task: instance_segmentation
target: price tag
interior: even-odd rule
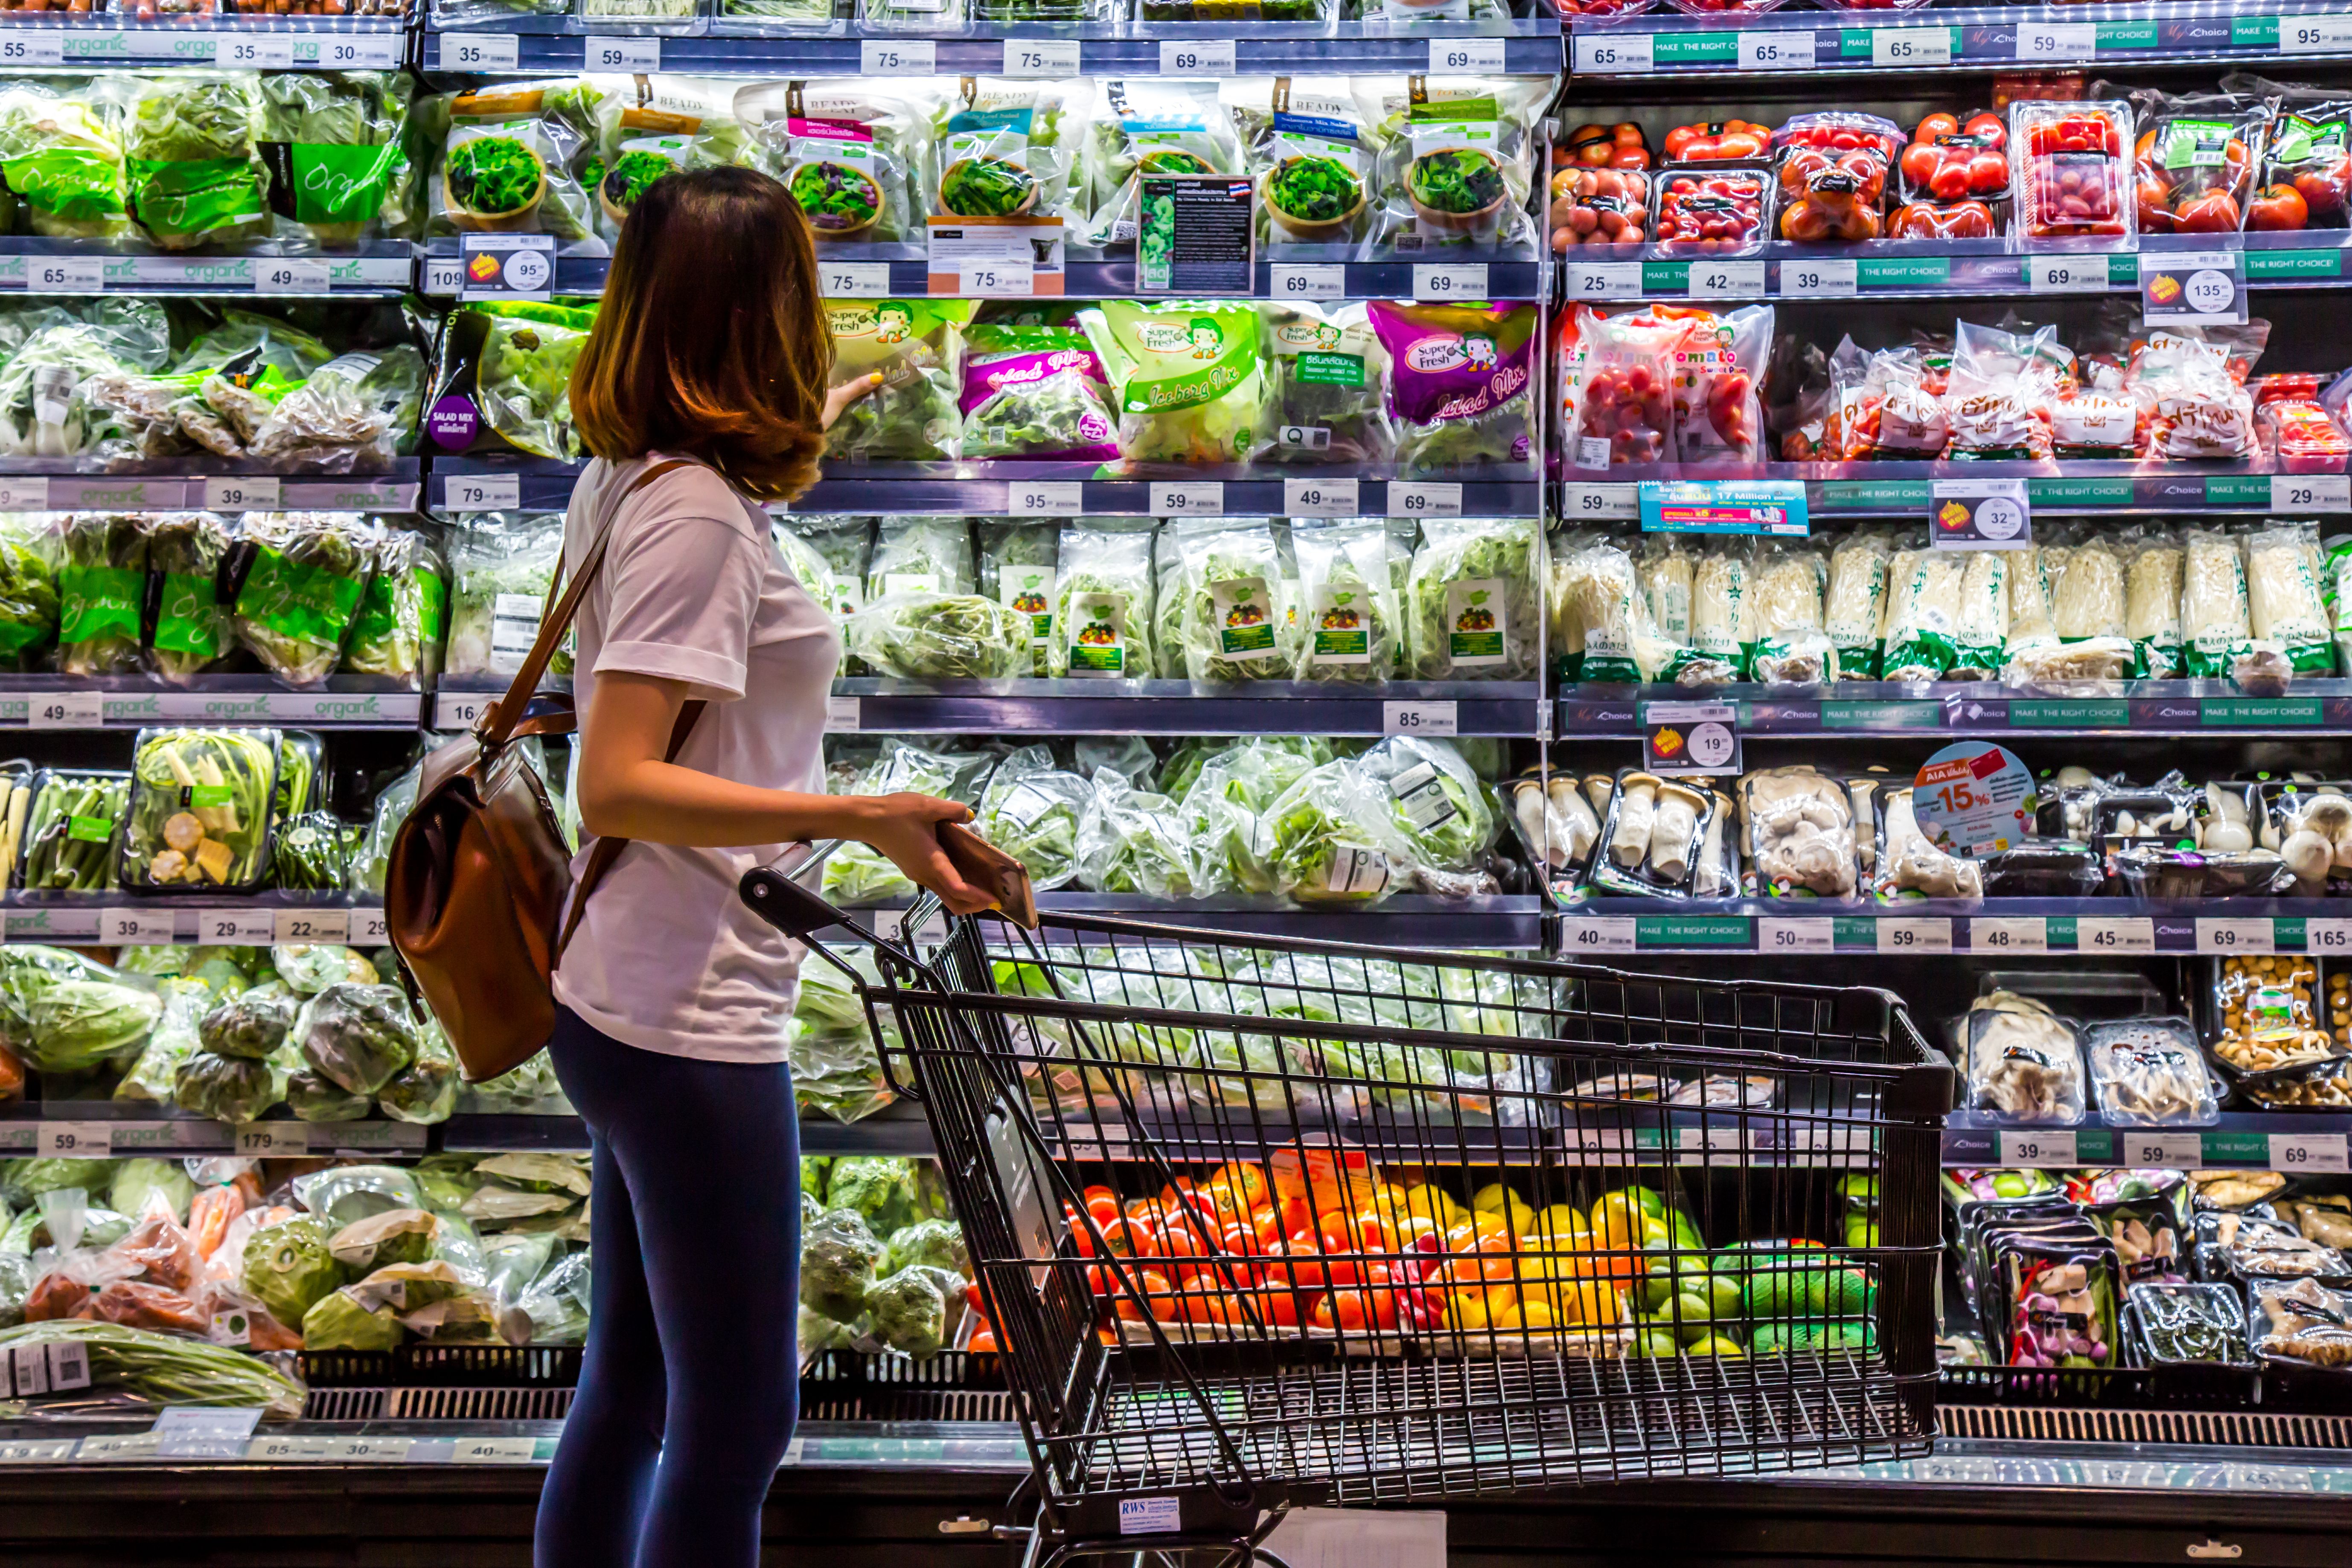
[[[957,266],[958,293],[968,297],[1028,297],[1034,293],[1034,267],[1030,263],[1009,260],[961,260]]]
[[[443,33],[439,37],[438,66],[442,70],[467,72],[511,71],[519,68],[519,36],[500,33]]]
[[[1170,517],[1194,516],[1220,516],[1224,514],[1224,494],[1223,482],[1155,482],[1150,483],[1149,493],[1150,510],[1154,516]]]
[[[2096,24],[2018,24],[2014,56],[2019,61],[2053,62],[2089,60],[2095,58],[2097,47]]]
[[[887,298],[891,290],[889,267],[887,262],[844,262],[820,260],[821,288],[827,298]]]
[[[350,944],[356,946],[388,946],[388,922],[385,910],[380,906],[356,908],[350,911]]]
[[[1033,516],[1077,516],[1083,511],[1083,483],[1074,481],[1043,481],[1015,480],[1007,485],[1007,515],[1019,517]]]
[[[204,909],[198,912],[198,940],[201,943],[221,945],[268,945],[275,941],[274,912],[267,909],[237,908]]]
[[[1423,701],[1388,700],[1383,703],[1383,735],[1452,736],[1458,734],[1457,703],[1452,700]]]
[[[1766,263],[1759,261],[1701,262],[1693,262],[1688,271],[1688,293],[1692,299],[1727,299],[1761,297],[1766,290]]]
[[[2144,320],[2149,323],[2204,325],[2243,322],[2246,318],[2244,256],[2240,250],[2206,252],[2142,253],[2137,271]]]
[[[204,480],[204,505],[207,510],[219,511],[275,510],[281,505],[282,481],[275,476],[208,476]]]
[[[2083,917],[2076,918],[2077,951],[2086,953],[2153,953],[2156,950],[2152,918],[2145,917]]]
[[[1876,921],[1875,940],[1876,951],[1882,953],[1913,954],[1923,953],[1948,954],[1952,952],[1952,923],[1949,918],[1881,918]]]
[[[2309,918],[2305,921],[2305,950],[2315,954],[2339,955],[2352,953],[2352,918]]]
[[[1080,72],[1080,43],[1076,40],[1009,38],[1004,41],[1002,74],[1008,78],[1076,78]]]
[[[1792,297],[1820,298],[1850,297],[1858,293],[1858,262],[1854,259],[1805,259],[1780,263],[1781,293]]]
[[[2345,1173],[2347,1170],[2347,1136],[2343,1133],[2273,1133],[2268,1136],[2271,1169],[2284,1173]]]
[[[105,258],[96,256],[36,256],[26,258],[26,291],[33,293],[89,294],[103,292],[105,285]]]
[[[151,1431],[158,1437],[157,1458],[236,1459],[244,1458],[246,1447],[263,1412],[259,1407],[223,1407],[181,1406],[163,1410]]]
[[[76,1456],[78,1461],[85,1463],[148,1460],[155,1457],[162,1439],[151,1432],[137,1434],[88,1437],[83,1439]]]
[[[2234,919],[2200,918],[2195,921],[2196,951],[2200,953],[2233,954],[2274,952],[2274,933],[2272,921],[2267,918]]]
[[[123,907],[100,910],[97,924],[100,945],[124,946],[170,945],[176,938],[176,919],[172,910]]]
[[[47,510],[48,500],[48,479],[41,477],[7,476],[0,478],[0,511]]]
[[[234,1140],[236,1155],[250,1158],[292,1157],[307,1156],[310,1145],[310,1124],[299,1121],[280,1121],[252,1123],[236,1128]]]
[[[1577,74],[1647,74],[1654,68],[1654,36],[1650,34],[1606,35],[1579,35],[1574,37],[1573,70]]]
[[[2024,479],[1945,479],[1932,480],[1929,510],[1932,547],[1949,550],[2016,550],[2029,547],[2032,541],[2031,505]]]
[[[634,73],[659,71],[661,65],[661,40],[656,37],[591,37],[586,40],[585,50],[586,68],[592,71],[608,71]]]
[[[2274,511],[2313,512],[2352,510],[2352,474],[2315,474],[2312,475],[2273,475],[2270,483],[2270,509]]]
[[[1684,1126],[1676,1129],[1676,1143],[1679,1150],[1686,1152],[1741,1152],[1746,1145],[1744,1130],[1738,1125],[1725,1127],[1706,1127]]]
[[[1646,768],[1668,775],[1739,772],[1741,749],[1736,707],[1727,703],[1651,702],[1641,708]]]
[[[457,295],[462,289],[464,278],[464,264],[460,258],[446,257],[427,257],[424,263],[423,292],[431,296],[446,297]]]
[[[1612,263],[1570,260],[1560,264],[1568,298],[1574,300],[1627,300],[1639,298],[1643,291],[1643,271],[1640,263]]]
[[[861,730],[861,699],[855,697],[828,697],[824,729],[827,732],[856,733]]]
[[[2003,1166],[2048,1166],[2071,1167],[2077,1164],[2076,1134],[2073,1130],[2032,1130],[2013,1131],[2004,1131],[1999,1134],[2000,1160]]]
[[[1460,517],[1463,513],[1463,486],[1457,481],[1404,483],[1392,481],[1388,486],[1388,514],[1392,517],[1422,518],[1430,517]]]
[[[1815,63],[1815,35],[1810,31],[1739,32],[1737,37],[1739,68],[1744,71],[1810,70]]]
[[[908,75],[928,77],[936,74],[936,46],[931,40],[886,40],[866,39],[860,43],[861,74],[868,76]]]
[[[83,730],[102,727],[104,721],[104,694],[96,689],[32,694],[27,700],[27,728],[36,730],[55,729]]]
[[[520,477],[517,473],[472,475],[449,475],[444,479],[444,506],[446,510],[467,512],[516,509],[520,506]]]
[[[2166,1132],[2150,1130],[2127,1129],[2116,1131],[2115,1135],[2121,1148],[2120,1166],[2129,1169],[2164,1168],[2191,1170],[2201,1168],[2203,1161],[2201,1136],[2196,1132]]]
[[[1412,267],[1412,294],[1418,300],[1485,300],[1488,289],[1488,269],[1485,263],[1440,265],[1423,263]]]
[[[77,1439],[67,1438],[47,1440],[27,1440],[0,1443],[0,1463],[60,1463],[71,1458],[77,1446]]]
[[[2041,917],[2013,918],[1970,917],[1969,923],[1970,952],[2002,956],[2025,953],[2041,954],[2049,952],[2046,921]]]
[[[2026,281],[2031,293],[2106,292],[2109,287],[2107,257],[2101,255],[2029,256],[2025,262]]]
[[[1335,264],[1305,266],[1277,265],[1272,267],[1269,287],[1271,296],[1277,299],[1308,299],[1324,300],[1343,298],[1346,290],[1345,268]]]
[[[472,729],[494,699],[491,694],[455,693],[436,693],[433,727],[437,731],[457,731]]]
[[[1359,481],[1352,478],[1325,479],[1285,479],[1284,483],[1284,512],[1287,516],[1352,517],[1359,514]]]
[[[1570,917],[1561,921],[1563,954],[1570,957],[1598,953],[1629,953],[1636,951],[1635,919],[1630,916],[1591,917]]]
[[[294,37],[289,34],[220,34],[214,51],[215,65],[246,69],[291,69],[294,64]]]
[[[536,1456],[536,1439],[526,1436],[465,1439],[457,1441],[450,1458],[453,1462],[508,1464],[530,1462]]]
[[[1952,57],[1951,30],[1945,27],[1875,30],[1872,33],[1873,64],[1881,67],[1906,67],[1949,64]]]
[[[329,1458],[341,1461],[404,1462],[409,1458],[415,1440],[407,1437],[363,1437],[342,1439],[330,1439]]]
[[[2338,14],[2305,16],[2281,16],[2278,21],[2278,52],[2283,55],[2337,53],[2352,50],[2352,15]]]
[[[1431,39],[1428,68],[1433,73],[1503,73],[1506,68],[1505,40],[1497,36],[1458,38]]]
[[[339,1457],[332,1451],[341,1446],[342,1440],[322,1436],[281,1436],[257,1439],[248,1446],[244,1458],[251,1461],[285,1463],[328,1462]]]
[[[1639,487],[1635,484],[1570,484],[1563,488],[1563,505],[1569,517],[1591,521],[1618,520],[1633,521],[1639,518]]]
[[[1834,921],[1828,919],[1791,919],[1765,917],[1758,921],[1758,947],[1761,953],[1828,953],[1834,952]]]
[[[35,1146],[41,1158],[105,1158],[111,1152],[112,1125],[105,1122],[44,1122],[37,1125]]]
[[[273,910],[273,941],[280,944],[346,943],[349,940],[350,922],[348,910],[341,909],[299,909]]]
[[[64,61],[64,33],[62,29],[10,29],[0,42],[0,67],[14,68],[62,65]]]
[[[1231,38],[1190,41],[1162,40],[1160,45],[1160,75],[1172,77],[1230,77],[1235,73],[1235,44]]]

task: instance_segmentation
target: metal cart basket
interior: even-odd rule
[[[1035,1468],[1038,1551],[1059,1556],[1205,1545],[1251,1550],[1288,1505],[1399,1503],[1603,1479],[1778,1471],[1923,1453],[1933,1433],[1938,1138],[1953,1077],[1892,994],[1872,989],[1635,976],[1578,964],[1220,934],[1123,920],[1051,916],[1033,933],[990,917],[952,921],[928,956],[863,929],[793,880],[780,864],[744,878],[746,902],[840,967],[839,935],[876,949],[856,969],[887,1075],[925,1106]]]

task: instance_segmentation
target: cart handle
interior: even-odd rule
[[[914,952],[863,925],[799,880],[841,847],[842,839],[792,845],[773,861],[745,872],[739,882],[739,897],[754,913],[838,969],[862,994],[866,984],[864,977],[814,936],[818,931],[838,927],[914,971],[924,967]]]

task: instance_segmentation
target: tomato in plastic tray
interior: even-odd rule
[[[2135,147],[2135,197],[2137,226],[2142,233],[2235,233],[2241,229],[2252,193],[2252,145],[2269,115],[2264,101],[2231,94],[2202,95],[2183,99],[2154,92],[2135,95],[2144,126]]]
[[[1983,239],[1999,237],[2001,226],[1991,205],[1981,201],[1967,200],[1947,205],[1932,203],[1910,203],[1897,207],[1888,221],[1886,237],[1893,239]]]
[[[1564,251],[1581,246],[1641,244],[1649,238],[1649,176],[1640,170],[1581,167],[1559,170],[1554,176],[1554,195],[1549,216],[1554,251]]]
[[[2352,458],[2352,439],[2320,400],[2322,377],[2315,374],[2272,374],[2262,379],[2257,391],[2256,411],[2259,429],[2279,471],[2293,473],[2333,473],[2345,471]]]
[[[1782,238],[1801,243],[1853,242],[1879,238],[1885,229],[1884,205],[1887,175],[1902,134],[1895,123],[1877,116],[1843,110],[1794,116],[1774,133],[1772,144],[1780,190],[1778,230]]]
[[[2260,231],[2297,231],[2308,228],[2343,228],[2352,220],[2347,195],[2352,192],[2352,103],[2307,91],[2287,94],[2277,109],[2263,143],[2257,190],[2250,205],[2247,227]]]
[[[1998,202],[2006,198],[2011,185],[2007,126],[1998,114],[1982,111],[1969,115],[1965,122],[1950,112],[1925,115],[1898,155],[1899,192],[1905,203]]]
[[[1606,125],[1590,122],[1572,131],[1555,164],[1573,164],[1580,167],[1643,170],[1651,167],[1651,156],[1644,135],[1639,125],[1630,121]]]
[[[1766,207],[1771,179],[1761,168],[1749,167],[1699,170],[1668,168],[1658,176],[1656,233],[1659,251],[1668,254],[1717,254],[1760,249],[1766,232]]]
[[[1604,317],[1581,303],[1576,309],[1576,342],[1567,368],[1575,390],[1570,410],[1574,429],[1568,454],[1574,467],[1590,469],[1629,464],[1654,464],[1665,458],[1674,426],[1673,364],[1689,323],[1644,311]]]
[[[2133,121],[2128,104],[2116,100],[2057,103],[2035,100],[2011,104],[2011,143],[2021,159],[2013,173],[2014,197],[2020,207],[2021,234],[2029,238],[2128,237],[2132,231],[2132,208],[2125,200],[2124,151]]]
[[[1666,134],[1664,144],[1664,156],[1670,163],[1688,163],[1752,160],[1763,156],[1771,141],[1771,130],[1759,123],[1734,120],[1723,122],[1696,122],[1676,127]]]

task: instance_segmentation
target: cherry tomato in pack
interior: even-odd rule
[[[1995,202],[2007,197],[2011,180],[2006,127],[1998,116],[1984,111],[1970,115],[1965,123],[1952,114],[1938,112],[1924,116],[1897,156],[1898,187],[1902,201],[1949,203],[1967,201]]]
[[[1717,123],[1700,122],[1678,126],[1667,133],[1663,146],[1667,162],[1675,163],[1742,161],[1762,157],[1770,142],[1772,133],[1769,128],[1754,122],[1735,120]]]
[[[2313,374],[2266,375],[2256,388],[2257,426],[2279,471],[2293,473],[2343,472],[2352,461],[2352,437],[2319,399],[2323,378]]]
[[[2012,188],[2019,205],[2019,232],[2026,238],[2122,237],[2133,233],[2134,206],[2126,195],[2126,170],[2123,155],[2133,124],[2130,106],[2118,100],[2067,101],[2022,100],[2011,105],[2012,146],[2022,149],[2022,162],[2013,172]]]
[[[2290,94],[2273,118],[2263,140],[2258,179],[2261,189],[2249,212],[2248,227],[2271,231],[2346,227],[2352,219],[2347,198],[2352,195],[2352,105],[2307,90]]]
[[[1888,224],[1887,237],[1894,239],[1978,239],[1997,237],[2000,230],[1991,207],[1981,201],[1962,201],[1948,205],[1930,203],[1909,203],[1896,208]]]
[[[1674,426],[1673,369],[1676,352],[1689,331],[1688,321],[1640,311],[1606,318],[1580,303],[1575,317],[1577,348],[1565,374],[1570,378],[1569,458],[1575,467],[1588,469],[1664,461]]]
[[[2252,192],[2252,145],[2268,114],[2263,101],[2230,95],[2205,95],[2180,100],[2151,92],[2137,98],[2144,109],[2143,128],[2136,142],[2134,174],[2137,224],[2142,233],[2231,233],[2241,229]]]
[[[1669,254],[1723,254],[1759,248],[1764,238],[1769,177],[1760,169],[1743,168],[1705,172],[1669,169],[1658,177],[1656,237],[1661,249]]]
[[[1902,136],[1897,126],[1881,117],[1843,110],[1794,116],[1773,135],[1780,197],[1778,228],[1782,238],[1801,243],[1852,242],[1879,238],[1884,231],[1884,206],[1887,176]]]
[[[1612,126],[1591,123],[1577,127],[1566,142],[1564,161],[1591,168],[1645,169],[1651,166],[1651,156],[1643,132],[1633,122],[1620,122]]]
[[[1550,218],[1553,249],[1561,252],[1582,246],[1642,244],[1650,237],[1649,176],[1640,170],[1580,167],[1561,170],[1554,174]]]

